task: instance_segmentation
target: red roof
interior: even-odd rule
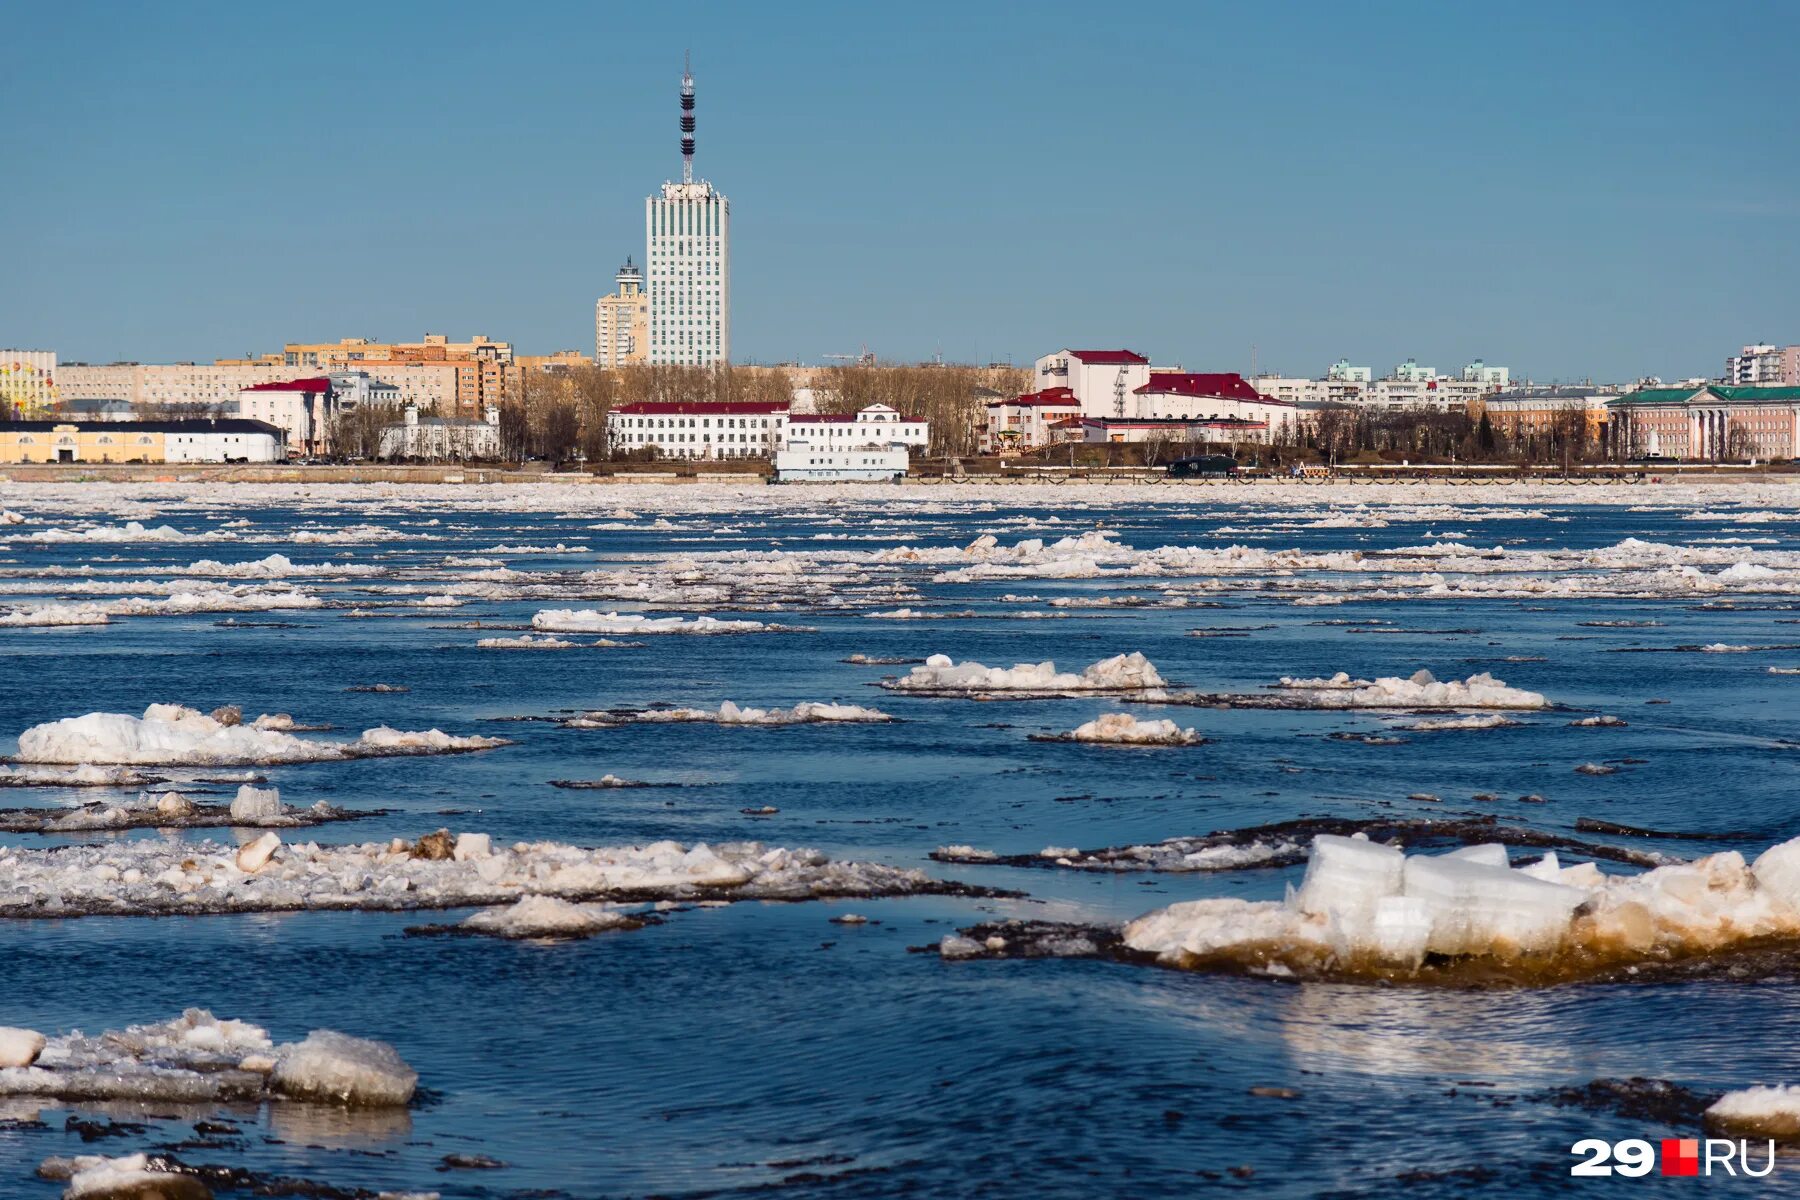
[[[748,401],[726,402],[660,402],[652,401],[631,403],[614,407],[611,412],[626,415],[667,415],[671,414],[690,415],[776,415],[788,413],[790,405],[786,402],[766,402]]]
[[[1133,394],[1166,394],[1208,398],[1220,398],[1252,402],[1281,403],[1263,395],[1236,373],[1197,373],[1153,372],[1147,384],[1135,389]]]
[[[251,385],[239,391],[268,391],[318,393],[331,391],[331,383],[328,377],[311,377],[286,381],[280,381]]]
[[[1135,364],[1148,365],[1148,359],[1129,350],[1069,350],[1069,356],[1089,364],[1106,365],[1122,365]]]
[[[1065,386],[1059,386],[1021,395],[1012,400],[988,403],[987,407],[991,408],[1007,406],[1027,407],[1034,406],[1063,407],[1078,408],[1079,403],[1071,389]]]
[[[833,413],[829,414],[808,414],[794,415],[791,419],[790,424],[829,422],[834,423],[853,423],[858,420],[859,414]],[[897,414],[893,420],[872,423],[893,424],[922,421],[922,418]]]
[[[1152,419],[1083,417],[1078,422],[1083,425],[1103,428],[1124,427],[1155,427],[1202,426],[1244,428],[1266,428],[1267,422],[1235,417],[1215,418],[1168,418]]]

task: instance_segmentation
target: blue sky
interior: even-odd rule
[[[66,359],[170,361],[275,350],[283,341],[487,332],[531,352],[592,347],[592,305],[626,255],[642,256],[644,196],[679,169],[676,95],[683,49],[692,48],[699,98],[699,167],[733,202],[733,342],[739,360],[815,360],[867,346],[887,358],[1026,359],[1062,345],[1124,345],[1194,370],[1262,367],[1315,375],[1340,355],[1383,369],[1410,355],[1445,370],[1479,356],[1541,379],[1713,373],[1743,340],[1800,341],[1800,100],[1790,74],[1800,3],[979,4],[94,4],[8,4],[8,67],[0,77],[0,224],[10,263],[0,295],[0,345],[54,348]]]

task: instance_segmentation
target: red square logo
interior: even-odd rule
[[[1699,1144],[1697,1139],[1661,1139],[1661,1173],[1665,1176],[1699,1176]]]

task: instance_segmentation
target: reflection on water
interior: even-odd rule
[[[281,1102],[268,1104],[266,1126],[270,1135],[288,1142],[338,1149],[368,1148],[410,1136],[413,1130],[412,1112],[406,1108],[359,1109],[325,1105]]]

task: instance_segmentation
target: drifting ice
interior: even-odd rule
[[[1077,727],[1066,736],[1067,740],[1092,743],[1146,746],[1194,745],[1203,741],[1194,728],[1181,728],[1171,719],[1141,721],[1128,713],[1106,713]]]
[[[193,709],[171,704],[152,704],[140,718],[116,713],[94,713],[33,726],[20,734],[17,760],[28,764],[231,765],[308,762],[401,755],[455,753],[487,749],[508,744],[504,739],[477,736],[459,737],[433,730],[407,733],[383,726],[367,730],[354,742],[307,741],[284,732],[242,724],[230,724]]]
[[[169,1021],[87,1036],[78,1031],[47,1040],[34,1065],[0,1067],[0,1094],[74,1100],[130,1100],[168,1103],[295,1098],[362,1106],[404,1105],[412,1098],[418,1077],[389,1046],[327,1030],[314,1031],[302,1043],[276,1046],[265,1029],[242,1021],[216,1019],[210,1012],[196,1007]]]
[[[1705,1121],[1710,1126],[1734,1133],[1789,1142],[1800,1139],[1800,1087],[1760,1086],[1726,1093],[1705,1111]]]
[[[474,932],[515,939],[580,938],[604,931],[638,926],[640,922],[615,910],[596,905],[574,903],[551,896],[531,895],[523,897],[508,907],[479,912],[461,922],[459,928]]]
[[[948,655],[931,655],[922,666],[914,666],[908,675],[885,683],[889,689],[973,693],[1008,691],[1036,692],[1053,691],[1131,691],[1163,687],[1165,681],[1154,666],[1140,652],[1106,658],[1087,667],[1079,675],[1056,672],[1054,661],[1018,665],[1008,668],[991,668],[977,662],[954,663]]]
[[[1125,926],[1125,944],[1171,965],[1198,968],[1228,966],[1299,973],[1405,975],[1417,972],[1430,956],[1436,965],[1491,963],[1550,978],[1569,977],[1615,965],[1719,952],[1757,938],[1800,938],[1800,838],[1774,846],[1750,864],[1732,851],[1631,876],[1604,876],[1591,862],[1563,868],[1553,852],[1521,870],[1508,867],[1503,846],[1473,846],[1437,857],[1413,855],[1363,839],[1321,835],[1316,838],[1303,884],[1282,903],[1213,899],[1181,903],[1143,916]]]
[[[686,618],[677,616],[654,618],[640,614],[602,613],[592,609],[576,610],[540,610],[532,619],[533,629],[556,633],[636,634],[723,634],[777,631],[785,628],[753,620],[722,619],[709,616]]]
[[[111,621],[104,606],[90,602],[69,605],[46,605],[33,608],[22,608],[0,615],[0,627],[58,627],[104,625]]]
[[[527,895],[554,896],[565,900],[723,898],[798,900],[829,896],[879,896],[961,891],[960,885],[938,883],[920,871],[852,861],[834,861],[816,850],[769,848],[757,842],[683,845],[668,841],[645,845],[586,848],[555,842],[517,843],[508,848],[493,847],[482,835],[466,833],[455,839],[444,833],[423,839],[331,846],[265,843],[250,871],[240,861],[240,847],[212,842],[125,841],[50,849],[0,848],[0,917],[73,917],[85,915],[149,915],[350,909],[404,911],[510,904]]]
[[[783,725],[813,723],[879,723],[894,720],[889,714],[876,709],[853,705],[813,702],[802,702],[790,709],[743,707],[726,700],[715,710],[692,708],[651,709],[629,714],[600,713],[573,719],[567,723],[576,727],[595,727],[634,723],[678,723],[695,722],[725,725]]]
[[[1463,681],[1439,681],[1427,670],[1420,670],[1409,678],[1383,677],[1371,681],[1355,679],[1342,672],[1328,679],[1282,677],[1280,688],[1306,693],[1307,706],[1321,708],[1436,708],[1543,709],[1549,704],[1541,693],[1512,688],[1484,671]]]

